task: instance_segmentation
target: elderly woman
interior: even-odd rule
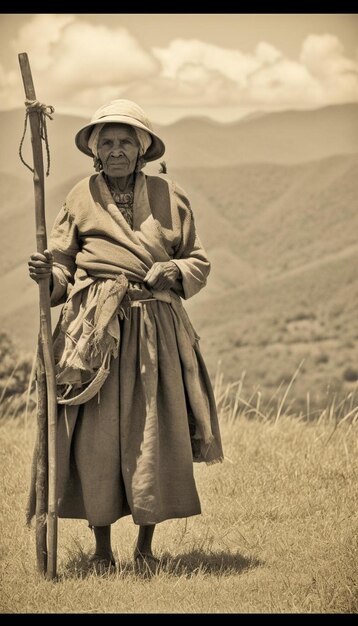
[[[54,224],[48,250],[44,255],[35,252],[29,260],[29,274],[36,282],[50,276],[52,306],[64,303],[54,340],[59,409],[58,416],[58,508],[60,517],[86,519],[94,530],[96,545],[92,561],[109,566],[114,563],[110,537],[110,524],[130,513],[139,531],[134,557],[138,565],[157,563],[151,548],[154,526],[163,520],[198,515],[201,511],[193,473],[193,461],[212,463],[222,460],[223,456],[213,392],[195,333],[181,301],[195,295],[206,283],[210,265],[196,232],[194,218],[188,199],[177,184],[160,176],[146,176],[142,171],[145,163],[162,157],[165,148],[140,107],[129,100],[116,100],[96,111],[91,121],[77,133],[75,140],[78,148],[93,159],[97,173],[82,180],[71,190]]]

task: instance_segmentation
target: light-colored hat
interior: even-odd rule
[[[165,153],[165,146],[163,142],[154,132],[150,122],[141,108],[135,103],[129,100],[124,99],[112,100],[109,104],[100,107],[94,114],[90,123],[83,127],[75,136],[75,142],[78,148],[84,153],[89,156],[94,156],[88,145],[89,138],[95,125],[106,123],[115,123],[126,124],[144,130],[150,134],[152,141],[144,156],[145,161],[151,161],[159,158]]]

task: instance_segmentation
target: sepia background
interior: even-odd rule
[[[357,475],[358,295],[357,267],[358,257],[358,14],[1,14],[0,19],[0,265],[0,526],[1,612],[10,613],[358,613]],[[38,288],[28,277],[26,261],[35,248],[34,205],[32,175],[20,162],[18,150],[24,127],[24,97],[17,55],[27,51],[39,100],[56,108],[48,125],[51,171],[46,183],[46,208],[48,231],[71,186],[94,171],[91,161],[74,146],[74,135],[100,105],[121,96],[137,101],[147,112],[167,146],[165,158],[169,174],[186,190],[193,207],[197,228],[213,266],[206,289],[184,304],[201,338],[201,347],[214,384],[225,456],[224,463],[209,467],[196,463],[194,471],[202,505],[202,515],[160,523],[155,535],[154,552],[160,559],[160,571],[151,580],[144,580],[134,571],[133,552],[136,530],[129,515],[111,527],[116,570],[100,575],[90,569],[89,556],[93,551],[93,538],[85,520],[59,520],[58,575],[56,583],[47,582],[36,573],[35,535],[24,522],[36,426],[36,392],[29,382],[38,330]],[[159,162],[146,166],[147,173],[157,174]],[[23,153],[32,162],[29,135]]]
[[[73,183],[92,172],[92,163],[75,148],[74,135],[100,105],[114,98],[124,97],[137,101],[148,113],[167,146],[166,159],[169,174],[188,192],[196,218],[198,231],[213,265],[207,288],[186,305],[200,336],[211,375],[217,374],[218,362],[227,380],[234,381],[244,377],[246,395],[269,399],[278,387],[288,383],[299,366],[291,397],[298,411],[317,410],[333,397],[344,398],[355,388],[358,378],[357,348],[358,336],[357,228],[358,156],[358,15],[348,14],[174,14],[122,15],[2,14],[0,26],[1,81],[0,120],[3,147],[0,157],[1,210],[0,215],[1,302],[0,325],[25,352],[34,351],[37,329],[37,288],[27,277],[26,261],[35,243],[32,176],[20,162],[18,152],[24,121],[23,90],[16,54],[28,51],[38,97],[56,108],[53,120],[48,123],[52,171],[46,183],[46,205],[48,229]],[[159,162],[146,167],[147,173],[158,173]],[[31,162],[29,136],[24,151]]]

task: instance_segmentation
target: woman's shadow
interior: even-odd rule
[[[155,573],[159,574],[163,572],[172,576],[190,578],[194,575],[202,574],[233,575],[243,573],[248,570],[261,566],[264,562],[254,557],[247,557],[238,552],[214,551],[207,552],[197,549],[190,552],[180,554],[173,556],[168,553],[162,553],[159,563]],[[88,554],[82,552],[72,557],[66,564],[63,574],[64,578],[84,578],[94,574],[102,576],[114,576],[125,577],[139,575],[134,562],[128,559],[120,560],[116,559],[116,566],[95,571],[90,563]]]
[[[229,575],[242,573],[246,570],[251,569],[263,564],[263,562],[253,557],[244,556],[240,552],[216,551],[205,552],[203,549],[198,550],[193,550],[188,553],[179,554],[174,557],[168,554],[162,555],[163,569],[173,575],[190,577],[194,574],[202,573],[207,574],[212,574]]]

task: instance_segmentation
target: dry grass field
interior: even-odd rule
[[[333,414],[322,413],[321,419],[309,423],[278,413],[268,420],[259,412],[253,417],[249,409],[236,415],[236,408],[227,409],[221,399],[221,422],[226,458],[223,464],[211,466],[196,466],[195,471],[202,502],[203,515],[187,519],[167,521],[158,526],[154,541],[155,552],[161,559],[161,568],[153,578],[140,577],[134,570],[132,558],[136,529],[130,518],[121,519],[113,526],[113,542],[117,565],[115,570],[101,575],[89,570],[87,560],[93,546],[93,539],[85,521],[60,519],[58,582],[46,582],[36,573],[34,530],[26,528],[24,515],[35,426],[33,415],[27,424],[20,418],[3,420],[0,428],[1,444],[1,577],[0,608],[3,613],[322,613],[356,613],[358,608],[357,469],[357,409],[337,423]],[[219,390],[220,399],[227,396]]]

